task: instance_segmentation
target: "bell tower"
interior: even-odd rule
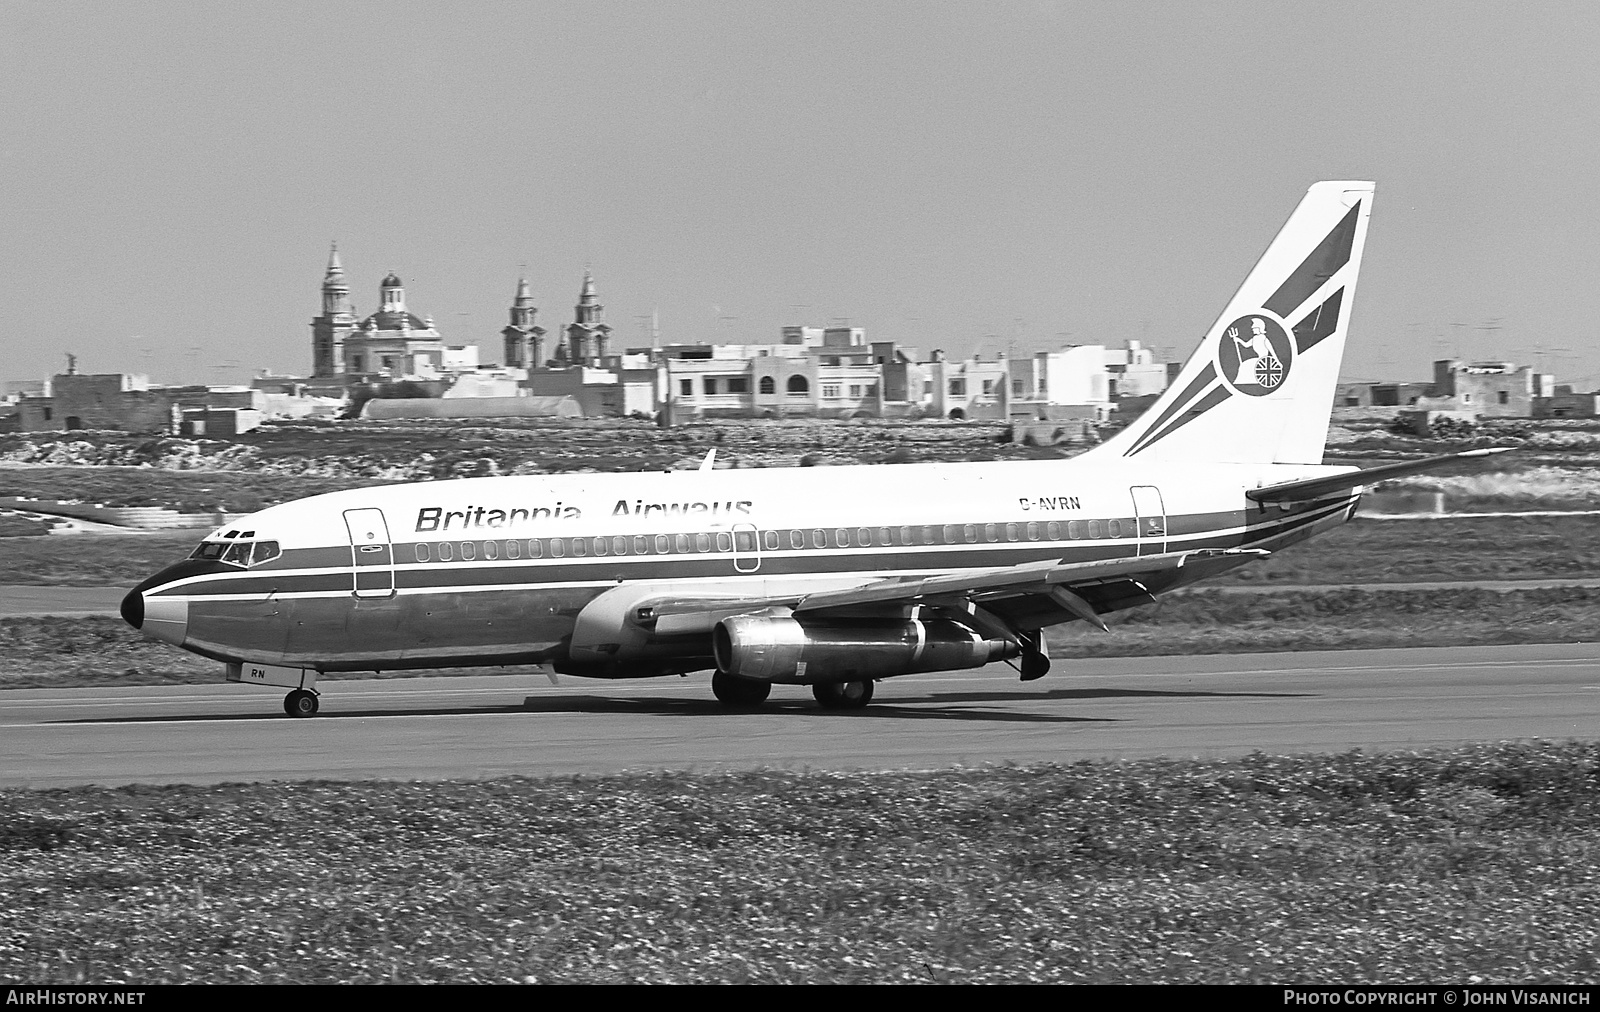
[[[346,337],[355,329],[356,321],[349,299],[349,288],[344,276],[336,244],[334,242],[322,286],[322,313],[311,321],[313,333],[313,377],[339,376],[346,371],[344,344]]]
[[[503,329],[505,363],[508,367],[541,368],[545,363],[544,335],[547,331],[536,324],[537,310],[526,279],[522,277],[518,283],[516,294],[510,309],[510,325]]]
[[[599,304],[592,274],[586,271],[578,303],[575,307],[575,322],[567,328],[567,355],[570,365],[587,364],[608,354],[609,335],[611,328],[603,322],[603,306]]]

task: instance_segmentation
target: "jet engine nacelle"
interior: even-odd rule
[[[768,615],[742,615],[725,618],[713,628],[713,649],[719,670],[739,677],[785,684],[810,684],[874,679],[918,672],[972,668],[1019,654],[1020,645],[1004,639],[987,638],[964,625],[948,619],[846,619]]]

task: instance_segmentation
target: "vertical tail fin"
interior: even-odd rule
[[[1166,392],[1138,420],[1090,453],[1100,460],[1114,457],[1248,463],[1321,463],[1374,190],[1373,182],[1327,181],[1314,184]]]

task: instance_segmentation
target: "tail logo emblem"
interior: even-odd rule
[[[1237,319],[1226,329],[1218,349],[1219,373],[1236,392],[1251,396],[1264,396],[1277,390],[1289,376],[1293,354],[1293,345],[1283,324],[1274,316],[1262,312]]]

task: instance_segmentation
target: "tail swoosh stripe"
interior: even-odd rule
[[[1311,312],[1294,327],[1297,353],[1302,353],[1331,335],[1337,328],[1344,289],[1340,287],[1321,306]]]
[[[1285,320],[1350,260],[1362,203],[1358,201],[1341,221],[1262,306]]]
[[[1168,406],[1149,426],[1141,440],[1126,454],[1130,456],[1145,445],[1151,434],[1176,413],[1188,404],[1217,378],[1214,363],[1208,363],[1180,396],[1174,399]]]
[[[1130,455],[1150,446],[1185,425],[1199,417],[1231,396],[1231,392],[1224,386],[1218,385],[1188,411],[1180,415],[1163,429],[1151,436],[1132,451]]]

